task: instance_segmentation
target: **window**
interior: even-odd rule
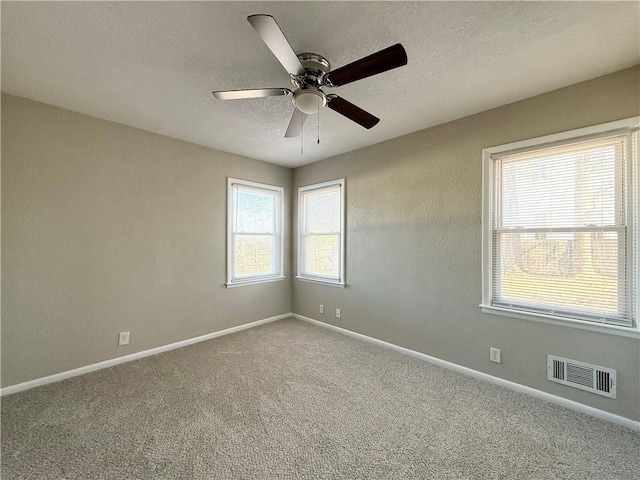
[[[232,286],[283,279],[282,204],[283,188],[235,179],[228,177],[228,239],[227,286]]]
[[[638,263],[636,242],[637,224],[637,134],[638,118],[626,120],[484,150],[483,253],[483,311],[494,313],[523,314],[529,318],[576,322],[591,322],[629,327],[637,326],[637,275]]]
[[[344,179],[332,181],[300,188],[298,202],[299,221],[298,226],[299,233],[298,244],[298,278],[344,286]]]

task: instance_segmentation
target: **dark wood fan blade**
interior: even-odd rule
[[[275,96],[285,96],[290,94],[291,90],[284,88],[265,88],[263,89],[245,89],[237,90],[217,91],[211,92],[215,97],[222,100],[231,100],[240,99],[257,98]]]
[[[325,85],[332,87],[341,86],[371,76],[402,66],[407,64],[407,55],[404,47],[400,44],[396,44],[392,46],[332,71],[327,74],[324,78]]]
[[[280,28],[274,18],[270,15],[258,14],[260,15],[252,15],[246,18],[267,46],[287,71],[289,73],[295,75],[303,75],[305,70],[291,46]]]
[[[369,129],[376,125],[380,120],[380,119],[351,103],[336,95],[329,95],[328,98],[329,101],[327,105],[329,108],[357,123],[367,129]]]
[[[289,138],[297,137],[300,135],[303,123],[304,123],[308,115],[295,108],[286,132],[284,137]]]

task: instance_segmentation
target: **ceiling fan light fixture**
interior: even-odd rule
[[[320,90],[316,88],[303,88],[305,89],[300,89],[294,92],[293,101],[294,105],[303,113],[310,115],[318,113],[319,110],[324,107],[327,103],[326,95]]]
[[[320,109],[327,106],[332,110],[365,128],[370,129],[378,123],[380,119],[335,94],[326,94],[321,90],[325,87],[337,87],[385,72],[407,64],[407,54],[402,44],[396,44],[333,70],[329,61],[320,54],[309,52],[296,54],[274,18],[267,14],[248,15],[247,19],[264,43],[289,74],[291,82],[295,88],[294,92],[286,88],[271,88],[213,91],[214,97],[223,100],[292,95],[295,108],[285,135],[287,138],[300,136],[306,116],[319,114]]]

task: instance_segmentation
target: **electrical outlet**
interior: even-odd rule
[[[501,352],[500,348],[490,347],[490,361],[497,363],[501,363]]]
[[[324,305],[321,304],[319,307],[319,312],[320,314],[324,314]]]
[[[119,337],[119,346],[121,346],[129,344],[129,340],[130,332],[120,332]]]
[[[341,311],[338,307],[336,310],[336,318],[341,318]]]

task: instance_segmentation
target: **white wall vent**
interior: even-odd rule
[[[548,380],[601,395],[612,398],[616,398],[616,370],[611,369],[551,355],[547,355],[547,376]]]

